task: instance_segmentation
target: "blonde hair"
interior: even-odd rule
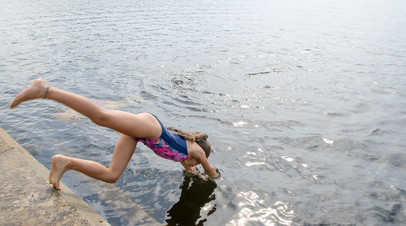
[[[194,142],[196,142],[204,151],[206,155],[206,158],[208,158],[210,154],[211,150],[211,146],[207,140],[208,136],[206,133],[198,132],[186,132],[172,127],[168,127],[167,129],[176,133],[180,136],[187,140]]]

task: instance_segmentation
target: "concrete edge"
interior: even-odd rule
[[[63,190],[58,193],[70,204],[75,208],[76,208],[83,218],[85,218],[92,225],[111,225],[102,217],[85,202],[80,198],[68,187],[61,182],[62,187],[63,185]],[[49,170],[35,159],[32,155],[21,146],[6,132],[0,127],[0,135],[9,146],[2,152],[0,154],[9,151],[14,151],[29,163],[30,167],[37,171],[39,176],[43,178],[45,183],[48,183]]]

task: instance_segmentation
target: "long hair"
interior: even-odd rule
[[[204,151],[206,155],[206,158],[208,158],[210,154],[211,150],[211,146],[207,140],[208,136],[206,133],[198,132],[186,132],[179,129],[176,129],[172,127],[168,127],[167,129],[172,131],[176,133],[180,136],[187,140],[194,142],[196,142]]]

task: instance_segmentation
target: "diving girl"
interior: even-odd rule
[[[69,170],[76,170],[90,177],[110,183],[116,182],[123,172],[130,160],[139,141],[150,148],[158,155],[162,157],[176,162],[180,162],[186,171],[196,173],[196,165],[201,164],[206,174],[211,178],[217,178],[221,175],[212,167],[208,161],[211,148],[208,142],[206,134],[197,132],[189,133],[179,130],[171,128],[165,128],[159,119],[151,113],[141,113],[135,114],[123,111],[105,109],[99,106],[89,99],[84,97],[49,85],[45,80],[39,78],[34,80],[31,84],[14,98],[9,107],[14,108],[23,102],[40,98],[54,100],[67,106],[87,117],[97,125],[112,129],[120,133],[118,140],[114,149],[113,156],[110,165],[106,167],[96,162],[62,155],[53,155],[51,162],[51,168],[49,177],[49,181],[56,189],[60,190],[60,180],[63,174]]]

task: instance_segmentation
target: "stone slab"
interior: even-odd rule
[[[96,212],[65,185],[62,191],[58,191],[48,184],[48,179],[49,171],[4,131],[0,127],[0,225],[109,225],[109,223]]]

